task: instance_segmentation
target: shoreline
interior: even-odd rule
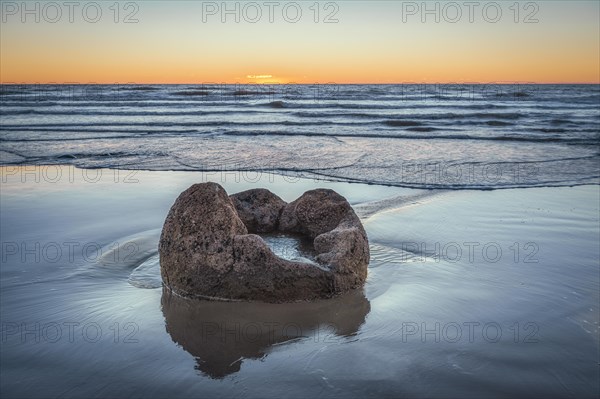
[[[282,177],[285,182],[292,183],[304,180],[328,183],[342,183],[427,191],[488,191],[518,189],[574,187],[585,186],[600,186],[600,182],[585,182],[568,184],[563,182],[554,182],[555,184],[543,183],[539,185],[511,185],[490,187],[486,186],[450,186],[442,184],[432,185],[397,183],[390,183],[374,181],[365,181],[357,179],[338,177],[308,170],[278,169],[267,168],[247,169],[225,169],[221,168],[193,169],[175,169],[171,168],[161,169],[127,168],[98,166],[100,167],[83,167],[71,163],[45,164],[31,163],[33,164],[0,164],[0,181],[5,182],[10,177],[18,176],[23,183],[32,178],[36,183],[43,181],[54,183],[64,180],[73,183],[76,178],[92,183],[100,181],[102,174],[107,175],[109,179],[120,180],[124,183],[136,183],[135,175],[140,172],[145,173],[195,173],[203,176],[199,182],[213,181],[209,177],[220,176],[220,182],[224,184],[228,183],[227,176],[233,175],[234,183],[240,183],[242,179],[250,183],[261,181],[262,175]],[[70,173],[64,174],[64,168],[71,169]],[[90,176],[86,171],[95,171],[94,175]],[[79,171],[78,176],[75,176],[73,171]],[[532,162],[520,162],[528,164]],[[99,170],[101,175],[96,174]],[[274,181],[271,177],[269,181]]]

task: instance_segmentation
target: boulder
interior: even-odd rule
[[[238,216],[236,210],[224,189],[219,185],[214,183],[194,184],[179,196],[170,210],[164,224],[159,243],[159,251],[162,277],[165,284],[183,295],[202,293],[207,296],[219,296],[222,277],[233,268],[234,260],[233,237],[247,234],[247,229]]]
[[[286,205],[282,212],[280,226],[281,231],[285,231],[302,233],[314,238],[321,234],[328,232],[336,228],[344,218],[353,218],[354,222],[360,225],[360,221],[345,198],[330,189],[317,189],[308,191],[296,200]]]
[[[281,198],[265,189],[252,189],[232,195],[230,196],[241,220],[246,226],[249,232],[254,233],[266,233],[276,231],[278,227],[278,222],[281,212],[286,204]]]
[[[369,259],[369,247],[365,230],[349,203],[340,195],[331,190],[320,189],[308,191],[296,200],[288,204],[266,189],[255,189],[228,196],[224,189],[216,183],[194,184],[180,195],[170,210],[163,227],[159,245],[161,273],[165,286],[179,295],[212,299],[245,300],[256,300],[270,302],[285,302],[326,298],[362,286],[366,278]],[[286,233],[300,233],[311,238],[317,254],[315,263],[286,260],[275,255],[260,236],[251,233],[267,233],[276,231]]]

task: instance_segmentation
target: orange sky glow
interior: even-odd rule
[[[299,2],[301,16],[284,1],[271,13],[258,2],[260,9],[246,7],[244,2],[228,2],[225,10],[220,10],[222,2],[116,2],[99,2],[101,15],[94,9],[57,10],[43,1],[30,3],[25,11],[21,2],[3,2],[0,32],[0,83],[378,83],[471,83],[475,82],[600,83],[600,4],[595,1],[564,1],[514,2],[499,2],[501,18],[497,9],[483,9],[488,2],[473,10],[451,7],[445,2],[422,2],[362,1],[317,2]]]

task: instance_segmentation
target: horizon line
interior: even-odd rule
[[[301,83],[290,81],[292,82],[213,82],[209,81],[203,82],[184,82],[180,83],[168,82],[112,82],[108,83],[88,82],[0,82],[0,85],[141,85],[236,85],[313,85],[317,84],[324,85],[386,85],[419,84],[426,84],[430,85],[441,84],[462,84],[483,85],[487,84],[508,85],[513,85],[517,84],[530,85],[600,85],[600,81],[596,82],[543,82],[521,81],[502,81],[472,82],[466,81],[458,82],[454,81],[436,82],[417,81],[395,82],[354,82],[350,83],[329,81],[325,82],[309,82]]]

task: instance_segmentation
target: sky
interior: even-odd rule
[[[459,1],[455,2],[357,1],[260,1],[252,2],[160,1],[136,1],[11,2],[2,0],[0,34],[0,83],[399,83],[501,82],[556,83],[600,83],[600,1]]]

